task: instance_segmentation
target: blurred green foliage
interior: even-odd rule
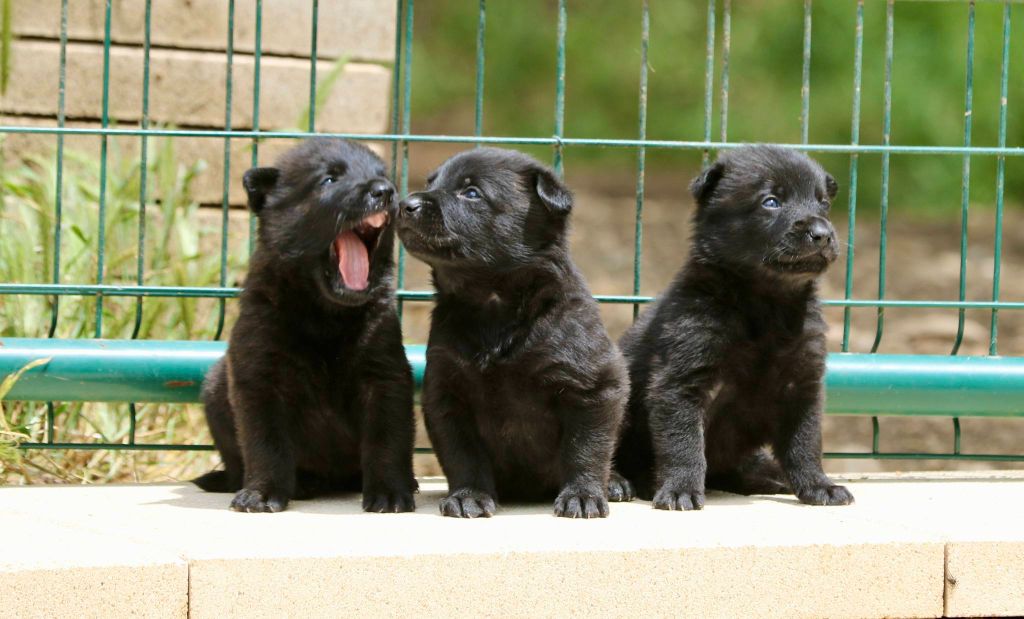
[[[968,7],[967,1],[900,1],[895,4],[892,142],[899,145],[963,145]],[[797,0],[732,0],[728,140],[799,143],[804,3]],[[565,135],[572,137],[632,138],[637,136],[641,3],[616,0],[570,0],[567,7]],[[487,20],[484,134],[550,136],[553,128],[557,2],[550,0],[491,1],[487,3]],[[414,132],[465,134],[473,132],[477,1],[417,2],[415,18],[412,113]],[[648,138],[696,141],[704,137],[704,84],[707,2],[650,0]],[[851,143],[856,1],[818,0],[813,4],[813,22],[809,137],[811,143]],[[946,214],[959,209],[962,156],[916,156],[892,156],[891,203],[894,208]],[[976,12],[973,145],[997,145],[1003,19],[1001,2],[978,2]],[[884,0],[865,1],[862,98],[860,143],[877,144],[882,140],[886,5]],[[1019,78],[1024,62],[1020,55],[1024,6],[1015,3],[1012,22],[1018,34],[1011,50],[1008,145],[1020,145],[1024,82]],[[590,148],[567,150],[567,164],[573,175],[607,174],[609,166],[620,166],[623,174],[633,173],[632,152]],[[649,173],[680,176],[680,188],[700,164],[699,153],[650,151]],[[972,206],[994,204],[995,157],[973,157],[971,181]],[[861,155],[858,206],[869,209],[879,206],[880,155]],[[715,94],[711,139],[720,138],[723,2],[719,1],[716,19]],[[1024,161],[1010,156],[1007,166],[1007,202],[1019,204],[1024,182]],[[817,157],[847,186],[849,155],[821,155]]]

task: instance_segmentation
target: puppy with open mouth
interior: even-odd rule
[[[632,387],[623,439],[616,454],[616,466],[657,509],[702,509],[706,486],[743,494],[795,493],[804,504],[845,505],[854,500],[847,488],[835,484],[822,472],[821,421],[827,332],[818,301],[816,280],[838,256],[836,236],[828,212],[838,184],[816,162],[797,152],[759,144],[727,152],[692,182],[691,191],[697,204],[690,258],[669,287],[619,342],[629,362]]]
[[[334,139],[311,139],[285,154],[275,167],[252,168],[243,175],[249,206],[259,219],[258,239],[241,299],[241,309],[224,358],[210,370],[203,387],[205,414],[225,467],[194,480],[207,491],[236,492],[230,508],[246,512],[278,512],[293,498],[305,498],[328,491],[363,491],[363,509],[378,512],[412,511],[416,486],[412,469],[414,430],[412,373],[403,348],[393,285],[395,189],[386,176],[384,164],[373,152],[358,143]]]
[[[429,177],[427,190],[413,194],[401,203],[398,221],[400,238],[408,251],[431,266],[437,298],[432,317],[422,398],[426,427],[450,488],[439,507],[443,515],[470,518],[493,515],[497,501],[553,500],[556,516],[590,518],[608,515],[608,499],[629,500],[633,491],[619,478],[610,479],[610,461],[629,388],[623,359],[606,334],[595,302],[568,252],[567,238],[572,196],[551,170],[520,152],[481,147],[455,155]]]

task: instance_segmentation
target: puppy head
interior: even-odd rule
[[[347,140],[318,138],[306,141],[282,156],[275,167],[261,167],[248,170],[243,178],[250,208],[259,218],[258,251],[264,252],[266,259],[287,268],[298,277],[307,279],[327,301],[343,305],[361,305],[390,284],[395,188],[387,178],[384,162],[365,146]]]
[[[398,216],[399,236],[409,252],[433,266],[471,267],[504,270],[525,266],[543,259],[549,251],[564,248],[568,219],[572,206],[572,195],[549,168],[520,152],[491,148],[479,148],[458,154],[441,165],[428,179],[428,189],[410,195],[401,203]]]
[[[690,188],[698,207],[695,220],[695,251],[698,258],[741,269],[752,269],[788,278],[807,279],[821,274],[839,256],[836,234],[829,218],[830,205],[838,189],[835,179],[810,158],[794,151],[767,145],[744,146],[725,153],[693,181]]]

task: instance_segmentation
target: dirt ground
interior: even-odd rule
[[[886,280],[887,299],[955,300],[958,296],[960,263],[960,221],[956,216],[942,220],[910,218],[893,211],[889,217]],[[613,196],[577,192],[572,243],[573,254],[596,294],[632,294],[635,199],[632,195]],[[663,289],[683,261],[688,245],[690,212],[689,197],[659,195],[646,199],[643,214],[643,257],[641,265],[641,294],[654,295]],[[958,311],[942,309],[887,309],[879,352],[949,354],[954,344],[958,323]],[[882,451],[952,451],[953,429],[950,419],[880,418]],[[969,218],[966,299],[991,300],[992,291],[994,211],[975,207]],[[858,216],[855,230],[852,297],[859,299],[878,298],[879,222],[877,214],[865,213]],[[966,419],[962,420],[962,448],[965,453],[1021,453],[1024,449],[1024,421]],[[1024,211],[1009,208],[1005,214],[1001,288],[1002,300],[1024,300]],[[871,447],[870,418],[829,416],[825,425],[825,451],[869,451]],[[1019,468],[1024,464],[1008,464],[925,461],[830,460],[827,467],[834,471]],[[988,354],[991,311],[966,311],[960,355]],[[1004,355],[1024,355],[1024,312],[1007,310],[999,313],[998,352]],[[874,308],[852,310],[849,351],[869,352],[876,336],[877,313]],[[405,333],[407,342],[424,343],[429,325],[429,303],[407,303],[405,307]],[[822,282],[822,298],[841,299],[844,294],[846,251]],[[612,336],[617,338],[632,322],[632,306],[606,305],[601,309]],[[429,273],[422,263],[409,257],[405,286],[409,289],[429,289]],[[840,352],[843,332],[843,309],[827,308],[830,350]],[[848,227],[847,220],[835,221],[841,239],[846,243]],[[423,458],[424,471],[431,468]]]

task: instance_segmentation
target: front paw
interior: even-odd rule
[[[797,496],[802,503],[813,505],[835,506],[852,504],[854,501],[854,497],[846,487],[840,485],[830,484],[823,484],[798,491]]]
[[[451,493],[440,501],[440,512],[444,516],[464,518],[491,517],[495,512],[497,507],[494,498],[488,493],[470,488],[462,488]]]
[[[657,509],[686,511],[703,509],[705,497],[703,484],[694,483],[685,479],[670,479],[663,483],[653,498],[653,507]]]
[[[571,485],[567,485],[560,493],[554,502],[554,515],[558,517],[573,518],[583,518],[587,519],[600,517],[605,518],[610,513],[607,498],[600,492],[596,492],[592,489]]]
[[[275,492],[267,492],[249,488],[244,488],[236,493],[230,505],[230,509],[237,512],[256,513],[270,513],[283,511],[287,507],[289,500],[285,495]]]
[[[619,474],[613,471],[610,477],[608,487],[608,500],[611,502],[628,502],[633,500],[636,495],[632,484],[625,478]]]
[[[388,491],[382,490],[378,491],[368,490],[363,493],[362,502],[362,509],[367,512],[380,513],[394,513],[411,512],[415,511],[415,502],[412,493],[407,491]]]

